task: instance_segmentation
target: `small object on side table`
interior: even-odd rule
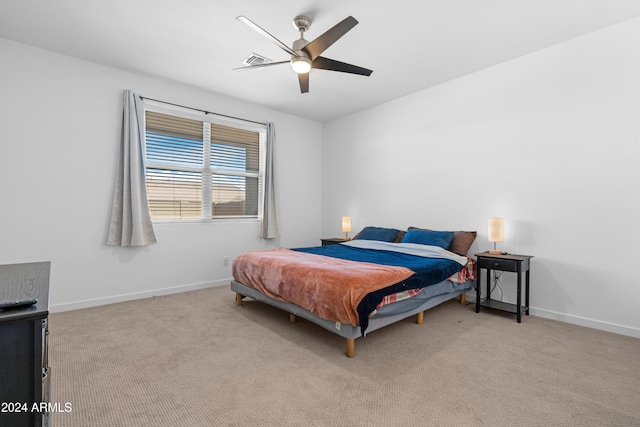
[[[481,307],[496,309],[516,314],[517,323],[521,323],[521,315],[523,308],[526,315],[529,315],[530,264],[530,260],[533,256],[525,255],[503,254],[493,254],[486,252],[475,254],[477,261],[476,304],[476,313],[479,313]],[[517,301],[516,305],[495,300],[491,300],[491,270],[496,270],[506,272],[513,272],[517,273]],[[481,303],[481,269],[486,269],[486,300]],[[522,293],[521,291],[522,273],[525,273],[525,305],[522,307]]]
[[[352,240],[349,238],[323,238],[325,239],[321,239],[322,246],[326,246],[336,244],[337,244]]]

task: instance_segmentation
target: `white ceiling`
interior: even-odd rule
[[[0,37],[40,47],[105,65],[171,79],[245,100],[270,108],[321,122],[372,106],[539,50],[640,15],[640,0],[261,0],[0,0]],[[309,16],[313,22],[305,37],[309,42],[350,14],[360,23],[322,54],[327,57],[374,70],[370,77],[320,70],[311,70],[309,93],[301,94],[295,74],[287,64],[259,70],[233,71],[250,54],[255,52],[276,61],[288,60],[286,53],[235,19],[239,15],[246,16],[289,46],[298,36],[291,19],[300,14]]]

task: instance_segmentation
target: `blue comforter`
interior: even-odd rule
[[[374,263],[383,265],[398,266],[409,268],[414,274],[401,282],[386,288],[368,294],[358,306],[358,312],[361,331],[363,335],[368,325],[368,316],[377,306],[385,296],[410,289],[420,289],[441,282],[462,269],[463,265],[452,259],[420,256],[407,253],[393,251],[350,246],[343,244],[335,244],[326,246],[298,248],[292,250],[354,261]]]

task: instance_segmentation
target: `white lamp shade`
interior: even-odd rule
[[[352,228],[351,227],[351,217],[347,216],[343,216],[342,219],[342,232],[346,233],[351,232]]]
[[[492,242],[502,242],[504,239],[504,222],[503,218],[492,218],[488,220],[488,240]]]

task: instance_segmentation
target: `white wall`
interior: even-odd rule
[[[52,310],[63,310],[226,283],[231,276],[230,267],[222,267],[222,256],[234,257],[245,250],[281,246],[304,246],[318,243],[320,237],[321,167],[322,124],[271,111],[188,86],[106,67],[6,40],[0,38],[0,115],[2,119],[0,127],[0,264],[51,260],[52,264],[50,302]],[[128,88],[144,96],[257,121],[275,123],[277,136],[276,149],[280,203],[281,238],[270,242],[259,239],[260,224],[255,222],[171,224],[155,225],[158,244],[143,248],[112,248],[104,244],[109,216],[122,111],[122,92]]]
[[[499,247],[510,252],[532,254],[532,313],[640,337],[640,317],[636,305],[640,287],[634,273],[640,206],[638,199],[640,116],[640,20],[636,19],[323,125],[180,84],[101,66],[0,38],[0,264],[52,260],[51,309],[60,310],[226,283],[231,271],[222,265],[222,256],[233,257],[246,249],[317,244],[319,237],[340,236],[340,216],[352,215],[355,230],[366,225],[405,227],[412,225],[442,229],[475,229],[480,233],[471,253],[490,248],[486,238],[486,218],[505,216],[507,239]],[[276,124],[282,238],[270,243],[258,239],[258,223],[163,224],[155,226],[159,243],[145,248],[112,248],[104,245],[110,205],[120,124],[122,90],[128,88],[148,97]],[[512,278],[505,277],[506,300],[514,300]]]
[[[506,240],[498,247],[509,252],[532,255],[532,314],[548,317],[640,337],[640,281],[634,271],[638,263],[640,204],[640,19],[635,19],[518,59],[325,124],[323,154],[323,236],[340,236],[340,216],[352,215],[355,231],[367,225],[405,228],[412,225],[444,230],[477,230],[479,234],[471,253],[491,248],[487,238],[487,219],[498,215],[506,219]],[[514,275],[505,273],[503,287],[508,301],[515,301]]]

